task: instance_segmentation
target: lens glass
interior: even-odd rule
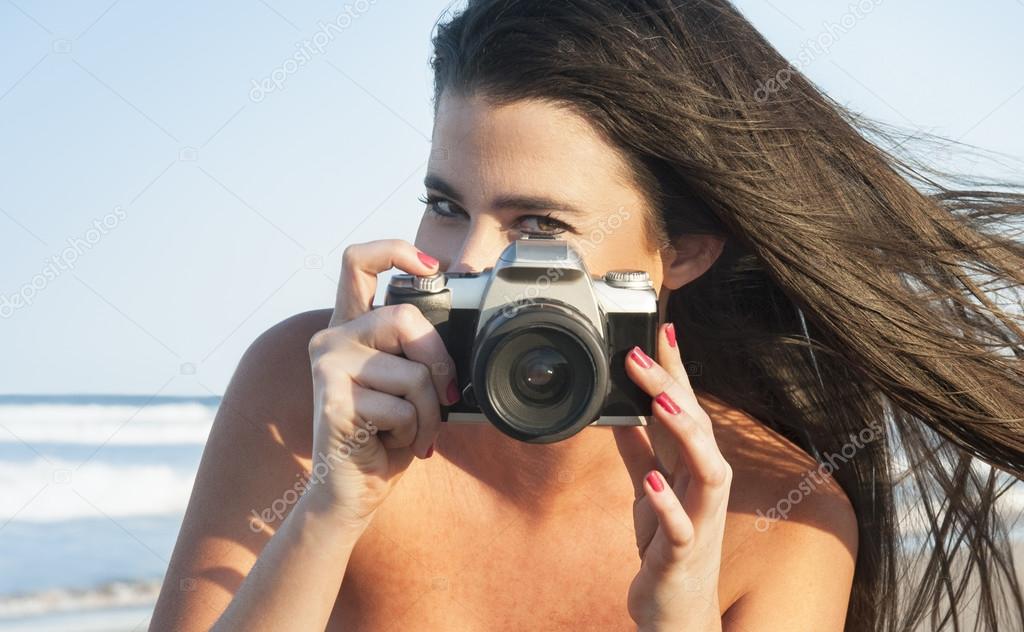
[[[535,324],[527,328],[522,328],[508,334],[495,347],[487,362],[486,380],[490,401],[503,419],[511,426],[521,431],[533,434],[550,434],[574,422],[594,396],[594,359],[578,337],[561,328]]]
[[[528,402],[541,406],[548,406],[558,403],[567,396],[572,380],[572,368],[567,358],[554,347],[546,346],[528,350],[512,363],[512,385],[518,397]]]

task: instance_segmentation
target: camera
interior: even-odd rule
[[[487,420],[508,436],[528,443],[548,443],[566,439],[589,425],[645,425],[641,417],[651,415],[651,398],[625,374],[625,355],[636,345],[653,357],[658,320],[657,296],[647,272],[636,270],[613,270],[598,278],[589,274],[578,253],[567,241],[551,236],[527,236],[508,245],[492,268],[470,273],[440,273],[430,276],[395,274],[389,282],[383,304],[413,303],[435,327],[455,363],[462,398],[452,406],[441,406],[444,421],[472,423]]]

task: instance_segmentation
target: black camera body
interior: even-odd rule
[[[589,425],[645,425],[641,417],[651,415],[651,399],[625,374],[625,355],[636,345],[653,357],[658,320],[657,295],[646,272],[634,270],[610,271],[602,277],[591,277],[577,252],[564,240],[548,237],[530,237],[515,241],[504,250],[495,266],[478,273],[445,273],[424,277],[396,273],[389,282],[384,305],[407,303],[415,305],[436,328],[455,363],[462,399],[450,407],[442,406],[443,419],[450,422],[478,423],[486,420],[511,437],[530,443],[548,443],[568,438]]]

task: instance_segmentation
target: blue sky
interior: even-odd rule
[[[279,0],[155,3],[104,0],[69,3],[0,0],[0,349],[0,393],[220,394],[246,345],[267,327],[296,312],[332,305],[341,249],[349,243],[415,234],[431,127],[429,37],[434,22],[450,3],[431,0],[284,3]],[[816,41],[820,48],[801,69],[839,102],[889,123],[938,133],[1007,155],[1005,172],[1021,175],[1024,155],[1024,40],[1019,36],[1024,0],[959,3],[881,0],[847,1],[743,0],[736,5],[791,60]],[[254,91],[253,80],[277,78],[274,90]],[[12,295],[30,296],[31,304],[3,306]],[[297,53],[309,59],[302,64],[285,63]],[[319,36],[317,51],[301,44]],[[341,26],[322,36],[324,22]],[[956,166],[977,167],[973,162],[953,159]]]

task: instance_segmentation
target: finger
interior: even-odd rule
[[[657,459],[660,465],[659,469],[664,472],[675,472],[680,466],[680,460],[676,443],[664,427],[654,422],[653,417],[649,417],[645,428]],[[626,354],[627,373],[635,382],[635,378],[629,371],[629,364],[636,364],[633,352]],[[658,332],[658,340],[656,344],[656,349],[665,343],[665,328],[663,325]],[[654,363],[648,356],[638,349],[645,363]],[[656,350],[656,354],[662,353]]]
[[[626,356],[626,367],[627,375],[650,396],[655,398],[664,393],[668,393],[676,406],[695,419],[703,430],[711,431],[710,419],[695,397],[688,378],[683,370],[684,379],[679,379],[660,364],[652,359],[638,347],[634,347]],[[663,330],[659,335],[659,347],[664,346],[669,349]],[[663,353],[667,356],[671,354],[668,351]]]
[[[663,399],[655,400],[656,422],[669,430],[677,441],[685,462],[686,481],[680,480],[673,486],[687,512],[699,523],[712,518],[727,500],[731,481],[731,471],[716,443],[713,434],[700,430],[693,418],[682,411],[665,395]]]
[[[352,379],[363,387],[406,399],[415,408],[416,414],[415,438],[411,444],[411,448],[418,457],[425,458],[436,437],[440,424],[440,407],[429,370],[423,364],[383,352],[363,347],[353,352],[357,354],[355,362],[357,368],[350,373]]]
[[[658,330],[655,352],[657,362],[664,370],[667,375],[678,384],[680,391],[675,397],[676,401],[687,413],[696,416],[704,412],[695,394],[683,361],[677,339],[677,335],[674,324],[670,322],[661,325]],[[667,390],[663,388],[659,390]]]
[[[728,494],[728,489],[731,482],[731,469],[719,450],[705,412],[699,411],[702,418],[698,419],[684,411],[676,402],[684,396],[678,384],[661,366],[631,351],[627,360],[627,373],[642,389],[653,397],[654,426],[664,428],[671,436],[671,443],[677,445],[690,478],[690,484],[686,487],[684,503],[686,510],[694,520],[700,522],[710,511],[719,507]],[[652,435],[652,447],[658,448],[659,435]]]
[[[634,489],[633,518],[635,536],[639,559],[643,559],[646,550],[658,527],[658,521],[652,510],[644,488],[644,476],[652,469],[661,469],[645,431],[638,426],[612,426],[618,450],[626,467]]]
[[[658,519],[654,512],[649,499],[646,495],[641,496],[633,502],[633,515],[635,536],[639,558],[642,562],[646,551],[659,526]],[[645,494],[642,485],[643,475],[641,475],[641,493]]]
[[[695,533],[694,526],[686,512],[660,472],[653,470],[644,477],[644,488],[662,530],[651,540],[651,546],[656,547],[653,551],[649,550],[647,557],[654,563],[661,562],[668,565],[681,559],[693,541]],[[655,553],[654,558],[649,554]]]
[[[364,318],[352,323],[351,335],[368,347],[406,358],[423,365],[429,369],[433,388],[439,401],[451,406],[460,398],[454,360],[450,356],[440,335],[419,309],[409,303],[379,307]]]
[[[409,274],[424,275],[435,274],[438,270],[438,262],[405,240],[389,239],[350,245],[345,250],[342,257],[342,266],[337,290],[335,307],[329,326],[334,326],[354,319],[371,310],[377,283],[377,275],[395,267]]]
[[[656,457],[646,431],[636,426],[613,426],[613,432],[620,455],[625,463],[634,488],[633,520],[637,546],[641,560],[658,526],[658,521],[651,508],[644,483],[644,477],[652,470],[663,472],[675,472],[671,477],[671,487],[681,503],[689,480],[689,473],[684,465],[667,471]],[[663,433],[668,433],[667,428],[657,428]],[[653,419],[648,428],[657,423]],[[676,456],[677,451],[673,449],[671,453]],[[676,443],[673,439],[669,444]]]
[[[417,412],[415,407],[409,400],[357,385],[352,386],[353,411],[358,418],[374,424],[384,434],[378,435],[383,445],[389,449],[411,447],[417,435]]]
[[[692,390],[677,341],[675,326],[671,321],[660,325],[658,332],[658,339],[656,347],[656,360],[674,379]]]
[[[643,478],[647,472],[653,469],[660,469],[649,440],[643,429],[637,426],[613,426],[613,433],[619,453],[627,469],[629,477],[633,484],[635,498],[643,497]]]
[[[686,469],[679,454],[678,442],[669,430],[653,416],[647,417],[647,423],[644,429],[649,443],[652,447],[658,465],[657,469],[662,472],[674,472]]]

